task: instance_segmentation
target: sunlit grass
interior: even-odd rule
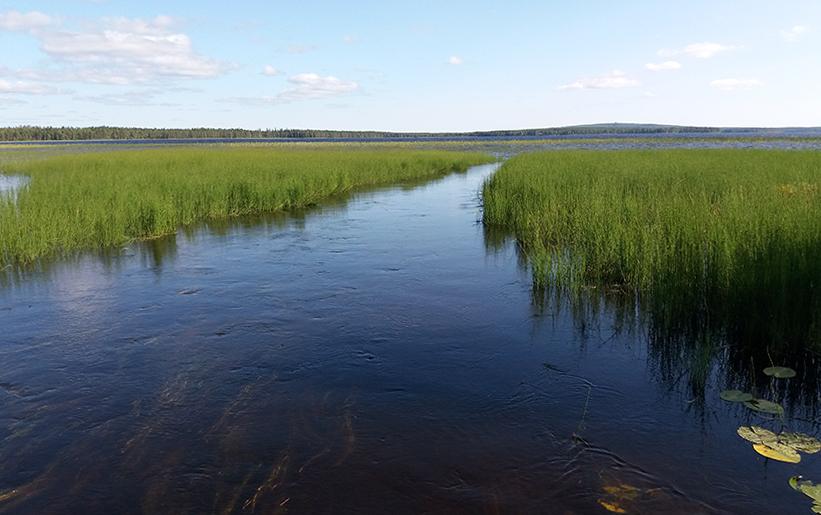
[[[515,236],[533,271],[534,285],[578,291],[589,286],[614,286],[638,296],[651,313],[655,331],[679,331],[686,321],[695,333],[711,327],[734,341],[769,345],[821,345],[821,152],[760,150],[652,150],[604,152],[558,151],[518,156],[508,161],[484,186],[484,220],[487,225],[503,227]]]
[[[75,251],[79,249],[115,246],[137,239],[154,237],[174,232],[181,226],[203,220],[269,212],[307,206],[356,188],[383,185],[415,179],[431,178],[491,160],[486,154],[386,149],[368,150],[343,147],[184,147],[98,153],[79,153],[41,159],[8,159],[3,171],[31,176],[31,183],[18,193],[16,203],[10,197],[0,197],[0,268],[15,263],[28,263],[45,256]]]
[[[484,187],[485,223],[508,226],[541,263],[546,278],[573,284],[588,282],[626,285],[644,290],[668,284],[688,285],[693,288],[729,287],[739,281],[759,282],[761,275],[819,277],[821,253],[821,153],[808,152],[727,150],[598,152],[568,151],[523,155],[510,160]]]

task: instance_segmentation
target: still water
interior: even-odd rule
[[[0,172],[0,195],[14,195],[16,191],[17,191],[29,182],[29,178],[27,177],[16,175],[5,175]]]
[[[431,182],[362,193],[305,212],[211,224],[123,249],[115,254],[66,260],[23,275],[5,276],[0,293],[0,513],[553,513],[562,515],[607,513],[602,503],[615,503],[632,514],[809,514],[810,501],[786,484],[793,473],[821,481],[821,463],[811,455],[795,466],[766,460],[735,434],[738,425],[754,423],[779,430],[776,422],[718,399],[732,365],[716,352],[696,389],[691,371],[676,365],[684,350],[659,344],[639,322],[632,324],[606,302],[592,303],[581,313],[558,297],[547,305],[535,299],[526,266],[512,241],[482,228],[479,188],[497,165],[487,165]],[[817,390],[802,387],[807,371],[801,368],[794,389],[805,392],[788,405],[789,428],[815,434]]]

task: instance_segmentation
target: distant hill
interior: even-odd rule
[[[24,126],[0,128],[0,141],[10,142],[33,141],[137,140],[232,139],[365,139],[478,138],[531,138],[559,136],[663,135],[696,135],[700,134],[718,136],[725,134],[753,136],[798,136],[821,137],[821,128],[727,128],[627,123],[602,123],[562,127],[488,131],[431,133],[427,132],[341,131],[305,129],[274,129],[262,130],[207,128],[165,129],[98,126],[94,127],[52,127]]]

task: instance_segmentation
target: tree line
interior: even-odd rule
[[[32,126],[0,127],[0,141],[61,141],[84,140],[121,140],[208,139],[351,139],[450,137],[525,137],[602,134],[650,134],[673,133],[720,132],[719,128],[650,125],[617,124],[598,125],[516,130],[506,130],[460,133],[436,133],[424,132],[406,133],[371,131],[349,131],[298,129],[270,129],[254,130],[234,128],[192,128],[168,129],[102,126],[90,127],[66,127]]]

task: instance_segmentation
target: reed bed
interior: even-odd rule
[[[508,230],[517,240],[532,269],[534,285],[578,292],[589,287],[614,286],[637,297],[650,314],[656,332],[697,333],[711,327],[729,340],[796,349],[809,345],[821,348],[821,151],[724,150],[560,151],[521,155],[509,160],[483,187],[484,223]]]
[[[661,285],[683,283],[693,288],[726,287],[738,282],[757,282],[761,275],[819,277],[821,258],[821,152],[726,150],[603,151],[562,151],[516,156],[484,185],[484,222],[509,228],[530,252],[547,278],[570,285],[589,283],[619,284],[645,290]]]
[[[492,160],[489,156],[480,153],[381,149],[309,148],[245,146],[241,147],[171,148],[144,150],[70,154],[49,158],[7,162],[3,172],[28,175],[32,181],[15,196],[0,195],[0,267],[30,263],[42,257],[88,249],[117,246],[138,239],[151,238],[175,232],[181,226],[204,220],[278,211],[309,206],[325,198],[355,189],[435,177]]]

